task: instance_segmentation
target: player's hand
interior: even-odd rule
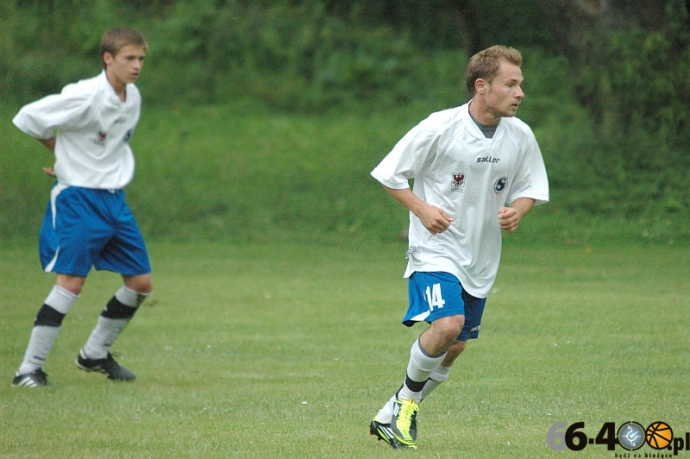
[[[418,216],[426,229],[433,234],[439,234],[445,231],[451,224],[454,220],[441,209],[434,206],[427,205]]]
[[[47,175],[51,177],[56,177],[56,175],[53,169],[49,167],[44,167],[43,170],[43,172]]]
[[[522,216],[518,210],[514,208],[510,207],[502,207],[498,212],[498,219],[501,229],[505,231],[510,233],[514,232],[517,228]]]

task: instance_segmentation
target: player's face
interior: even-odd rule
[[[498,74],[494,78],[486,87],[484,95],[484,99],[490,113],[497,118],[504,117],[511,117],[515,115],[519,105],[524,96],[521,86],[523,79],[522,73],[520,67],[506,61],[501,61]]]
[[[106,71],[109,81],[116,87],[125,85],[128,83],[133,83],[138,77],[142,69],[146,53],[145,47],[138,45],[124,45],[114,57],[109,53],[105,53],[103,58],[106,64]]]

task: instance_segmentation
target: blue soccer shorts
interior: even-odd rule
[[[56,184],[52,190],[39,237],[39,255],[44,271],[86,277],[93,266],[98,270],[108,270],[127,276],[146,274],[151,272],[150,261],[143,237],[129,207],[125,201],[125,192],[121,190],[105,190],[74,187]]]
[[[467,293],[455,276],[444,272],[414,272],[408,280],[409,308],[402,322],[408,327],[422,321],[430,323],[441,318],[456,315],[465,315],[465,324],[457,340],[464,341],[478,338],[486,300],[485,298],[477,298]]]

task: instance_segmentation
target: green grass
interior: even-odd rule
[[[370,418],[401,382],[410,346],[423,327],[405,328],[399,322],[406,306],[406,285],[402,277],[405,247],[403,243],[325,244],[274,243],[154,243],[150,245],[156,290],[114,347],[122,363],[139,375],[134,383],[113,383],[102,376],[79,372],[73,362],[103,305],[120,284],[113,273],[92,273],[80,300],[66,319],[46,367],[54,387],[31,390],[10,388],[12,376],[22,358],[34,316],[53,282],[52,276],[40,273],[33,245],[0,247],[0,275],[3,300],[0,304],[0,457],[139,458],[233,457],[254,458],[381,458],[405,456],[455,458],[615,457],[601,445],[591,445],[581,452],[553,452],[546,446],[546,433],[553,422],[586,422],[585,432],[593,438],[605,421],[620,424],[632,419],[645,425],[660,419],[670,424],[678,437],[690,430],[690,404],[687,387],[690,376],[690,333],[686,324],[690,292],[690,250],[685,246],[555,244],[516,234],[507,238],[500,275],[489,298],[480,340],[472,342],[447,381],[422,405],[418,452],[397,452],[367,436]],[[654,453],[647,445],[640,452]]]

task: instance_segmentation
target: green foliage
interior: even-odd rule
[[[589,211],[608,215],[619,214],[629,216],[687,213],[690,209],[690,198],[685,191],[690,187],[690,158],[687,153],[687,146],[690,142],[690,52],[688,31],[684,25],[689,20],[686,2],[673,1],[668,4],[669,22],[665,29],[651,33],[635,27],[622,31],[604,31],[602,37],[590,37],[589,52],[583,55],[583,61],[574,66],[576,73],[576,91],[591,115],[594,123],[593,138],[597,140],[593,148],[583,150],[583,159],[598,186],[587,186],[588,197],[583,197]]]
[[[549,24],[542,21],[539,3],[532,0],[489,0],[462,2],[443,0],[400,0],[388,1],[350,0],[328,1],[324,0],[319,3],[327,4],[329,13],[367,25],[377,27],[383,24],[408,34],[413,43],[427,50],[458,49],[467,49],[469,45],[467,34],[468,27],[467,18],[462,16],[459,4],[468,3],[477,12],[476,27],[481,30],[486,46],[497,44],[505,44],[521,48],[525,47],[548,46],[552,39],[549,34]]]
[[[381,192],[368,173],[407,130],[432,111],[464,103],[464,50],[450,46],[450,38],[421,36],[416,29],[437,23],[442,36],[457,17],[434,23],[441,2],[425,3],[413,20],[411,2],[397,3],[398,16],[385,19],[385,3],[364,2],[205,0],[195,1],[54,0],[1,3],[0,8],[0,93],[2,109],[0,172],[0,239],[35,233],[50,183],[39,170],[53,162],[39,144],[18,132],[9,121],[21,104],[61,89],[64,84],[99,73],[98,45],[102,31],[124,23],[142,29],[150,44],[146,67],[138,83],[146,104],[133,144],[138,160],[137,178],[130,188],[131,200],[147,233],[159,236],[209,235],[243,237],[275,237],[292,229],[346,235],[370,233],[383,238],[399,233],[405,225],[406,213]],[[594,217],[608,233],[610,222],[626,222],[625,234],[647,234],[662,240],[690,237],[690,154],[690,53],[685,2],[668,1],[669,19],[665,29],[647,33],[633,27],[589,36],[589,51],[573,62],[537,47],[523,48],[526,98],[518,115],[532,126],[543,150],[552,189],[552,202],[543,213],[581,221]],[[495,24],[506,24],[500,14],[513,15],[517,2],[502,10],[500,0],[483,3],[482,21],[495,17]],[[519,41],[514,30],[502,30],[495,41]],[[522,39],[535,44],[543,30],[534,28]],[[532,22],[537,13],[533,4],[519,20]],[[161,210],[160,199],[171,204]]]
[[[416,65],[419,61],[407,39],[384,27],[368,29],[354,23],[327,15],[319,2],[306,2],[293,6],[284,0],[263,7],[253,3],[228,2],[220,9],[214,1],[201,2],[179,2],[170,17],[156,23],[149,34],[158,47],[151,50],[152,59],[161,61],[162,67],[148,83],[151,91],[160,100],[169,100],[172,95],[183,94],[193,102],[209,102],[250,95],[281,109],[292,110],[317,110],[372,99],[387,105],[409,101],[413,95],[414,82],[420,80]]]
[[[205,103],[239,97],[252,96],[284,110],[318,110],[361,103],[392,105],[423,97],[431,90],[430,81],[423,78],[425,61],[406,37],[387,26],[367,27],[353,21],[326,14],[321,2],[302,2],[294,5],[286,0],[261,4],[254,2],[179,1],[165,8],[155,16],[137,16],[135,7],[121,2],[102,0],[94,3],[71,0],[48,7],[43,3],[9,8],[7,18],[1,20],[3,43],[10,59],[3,70],[5,87],[10,100],[23,101],[30,97],[57,91],[66,83],[98,72],[98,45],[101,33],[116,24],[116,17],[142,30],[150,43],[148,77],[140,83],[152,103],[186,102]],[[56,22],[59,26],[45,28],[45,24]],[[77,11],[77,20],[72,19],[73,9]],[[59,71],[54,70],[56,62],[60,62]]]
[[[0,67],[0,96],[6,101],[23,101],[59,91],[65,84],[96,74],[100,71],[100,61],[98,53],[98,46],[103,32],[132,17],[127,10],[110,1],[54,0],[46,2],[4,2],[0,16],[0,51],[3,57]]]

